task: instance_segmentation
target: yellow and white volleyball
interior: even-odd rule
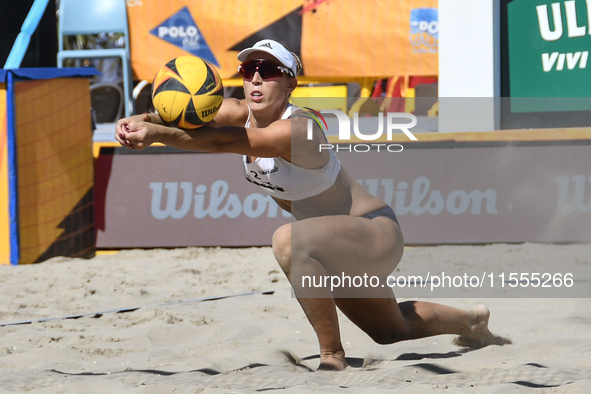
[[[172,60],[159,70],[154,79],[152,86],[152,101],[155,109],[159,114],[162,120],[177,127],[187,129],[195,129],[212,120],[220,109],[223,99],[223,87],[221,79],[214,67],[207,62],[195,56],[182,56]]]

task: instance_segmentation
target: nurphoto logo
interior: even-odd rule
[[[417,125],[417,119],[415,115],[407,113],[388,113],[386,117],[386,140],[391,141],[394,130],[401,130],[410,140],[417,141],[417,139],[409,129]],[[324,144],[319,144],[319,151],[325,150],[365,152],[375,149],[379,152],[384,149],[390,152],[402,152],[403,146],[399,144],[385,144],[381,143],[363,144],[337,145],[326,143]],[[327,128],[325,118],[320,114],[331,114],[337,117],[339,131],[338,136],[340,141],[351,141],[351,120],[347,114],[339,110],[333,109],[323,109],[319,112],[311,111],[318,116]],[[374,141],[380,139],[384,133],[384,114],[380,112],[378,116],[378,128],[376,132],[372,134],[365,134],[360,131],[359,122],[359,114],[354,112],[353,121],[353,132],[358,139],[365,141]],[[307,131],[307,140],[313,140],[313,120],[308,118]],[[402,119],[410,120],[410,122],[404,123],[397,123],[394,119],[398,120]],[[322,127],[320,121],[316,119],[317,123]]]

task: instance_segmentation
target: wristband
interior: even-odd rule
[[[145,112],[142,114],[146,116],[146,118],[145,122],[150,122],[150,117],[148,112]]]

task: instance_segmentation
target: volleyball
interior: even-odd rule
[[[182,56],[172,60],[159,70],[154,79],[152,86],[152,101],[155,109],[159,114],[162,120],[176,127],[187,129],[195,129],[212,120],[221,106],[223,99],[223,87],[221,79],[216,70],[207,62],[197,57],[191,56]]]

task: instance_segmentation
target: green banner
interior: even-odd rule
[[[552,1],[548,0],[514,0],[507,5],[507,26],[508,32],[511,108],[512,112],[569,111],[591,110],[591,71],[591,60],[589,56],[591,49],[591,26],[589,22],[591,10],[591,0]]]

